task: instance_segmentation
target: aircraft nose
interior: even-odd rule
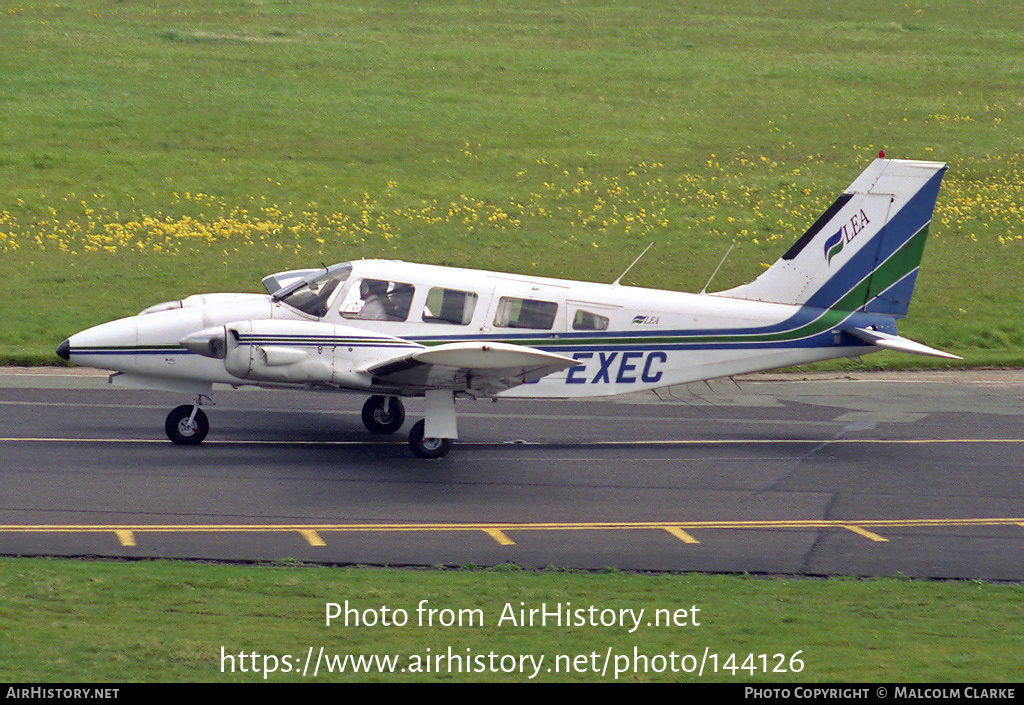
[[[127,318],[104,323],[79,332],[71,336],[56,349],[57,356],[80,366],[126,371],[125,366],[134,364],[138,346],[138,326],[135,318]]]

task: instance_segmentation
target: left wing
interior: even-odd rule
[[[534,382],[551,373],[578,365],[576,360],[534,348],[494,342],[469,341],[444,344],[411,352],[364,368],[364,372],[372,376],[374,383],[378,384],[429,389],[449,389],[477,396],[489,396],[519,385]]]

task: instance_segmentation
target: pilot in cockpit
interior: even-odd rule
[[[360,282],[360,297],[363,301],[363,305],[359,312],[358,318],[366,320],[388,320],[387,304],[388,300],[387,296],[388,282],[380,280],[365,279]]]

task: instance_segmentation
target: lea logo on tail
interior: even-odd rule
[[[371,433],[394,434],[406,420],[401,397],[425,397],[425,413],[408,434],[412,453],[429,459],[445,456],[457,435],[455,400],[501,397],[576,398],[614,395],[888,349],[951,358],[956,357],[899,336],[896,321],[907,313],[945,164],[881,159],[875,160],[777,262],[751,283],[709,295],[596,283],[379,260],[363,260],[275,274],[263,279],[267,294],[205,294],[155,305],[136,315],[76,333],[58,347],[57,355],[76,364],[113,370],[114,385],[159,389],[194,395],[192,405],[180,405],[168,415],[164,429],[175,444],[198,444],[205,438],[210,424],[199,404],[218,384],[364,393],[363,423]]]
[[[846,244],[851,242],[870,222],[870,221],[862,208],[858,213],[851,217],[850,222],[842,226],[842,228],[826,241],[824,247],[826,262],[831,265],[832,258],[841,252]]]

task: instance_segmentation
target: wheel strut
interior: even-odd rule
[[[205,439],[209,430],[209,422],[205,413],[199,408],[204,398],[212,405],[212,400],[201,394],[195,396],[193,405],[181,405],[172,410],[168,415],[165,422],[165,432],[172,443],[179,445],[198,445]]]

